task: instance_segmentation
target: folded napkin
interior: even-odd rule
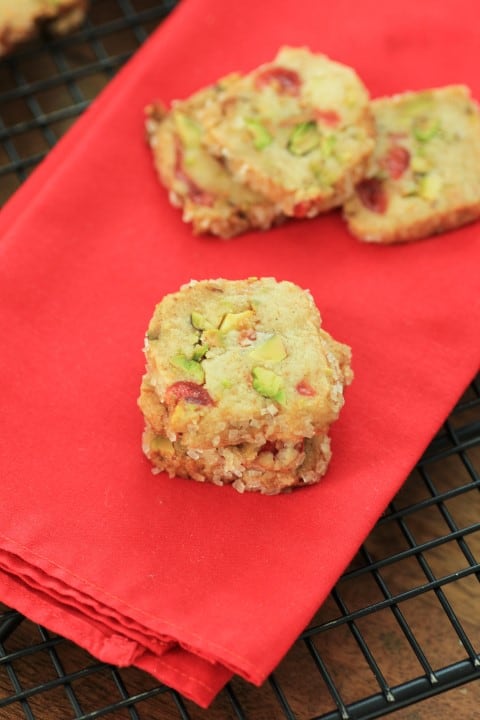
[[[374,95],[455,82],[467,83],[480,98],[480,35],[475,1],[447,0],[442,3],[405,0],[401,3],[250,0],[233,4],[217,0],[184,0],[4,208],[0,221],[0,358],[1,398],[0,429],[0,599],[111,663],[139,666],[205,707],[234,672],[259,685],[276,665],[319,606],[477,369],[480,355],[480,224],[406,246],[372,247],[350,237],[338,213],[224,241],[194,237],[157,182],[143,132],[143,107],[156,98],[183,97],[231,70],[247,70],[273,57],[280,44],[305,45],[354,66]],[[283,496],[266,497],[153,474],[141,450],[142,418],[136,404],[144,363],[143,336],[156,301],[191,278],[240,278],[253,275],[288,279],[310,289],[322,313],[326,330],[353,347],[354,384],[346,391],[346,406],[332,433],[333,461],[321,484]]]

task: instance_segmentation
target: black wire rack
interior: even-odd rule
[[[480,703],[480,379],[473,381],[324,604],[267,682],[259,689],[235,677],[207,710],[203,710],[136,668],[120,669],[97,661],[77,646],[0,604],[0,718],[7,720],[93,720],[100,717],[158,720],[371,720],[394,713],[405,720],[424,719],[431,698],[442,697],[442,710],[427,717],[473,720]],[[176,5],[174,0],[93,0],[86,22],[69,36],[58,38],[45,35],[22,46],[0,61],[0,203],[5,202],[131,55]],[[446,700],[455,689],[464,693],[449,704]]]

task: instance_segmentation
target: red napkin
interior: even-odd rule
[[[232,4],[217,0],[184,0],[2,211],[0,251],[1,410],[0,599],[108,661],[139,666],[206,706],[233,672],[261,684],[310,619],[477,369],[480,355],[480,224],[403,247],[366,246],[350,236],[337,213],[228,241],[193,237],[157,182],[143,132],[143,107],[155,98],[182,97],[232,70],[247,70],[273,57],[281,44],[307,45],[355,67],[374,95],[457,82],[467,83],[480,98],[480,33],[474,0],[377,2],[253,0]],[[143,423],[136,401],[144,363],[142,338],[156,301],[191,278],[239,277],[272,275],[310,288],[322,313],[327,331],[352,346],[355,381],[346,394],[346,406],[333,431],[333,461],[322,484],[284,496],[264,497],[152,474],[139,445]]]

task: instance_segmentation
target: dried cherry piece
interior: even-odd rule
[[[362,203],[366,208],[375,213],[382,214],[386,211],[388,204],[388,200],[386,192],[382,182],[379,178],[370,178],[362,181],[357,185],[356,190],[359,197]]]
[[[296,391],[303,396],[307,396],[311,397],[316,395],[316,392],[306,380],[301,380],[296,386]]]
[[[192,201],[199,205],[210,207],[214,204],[215,200],[214,195],[200,188],[184,169],[184,153],[181,145],[178,141],[176,145],[175,164],[175,177],[183,183],[186,187],[188,195]]]
[[[255,80],[255,87],[261,88],[267,85],[274,85],[277,92],[289,95],[296,96],[300,93],[301,79],[298,73],[291,69],[281,66],[271,66],[257,73]]]
[[[165,399],[168,405],[173,400],[178,402],[178,400],[182,399],[189,403],[206,406],[215,404],[205,387],[196,383],[188,381],[178,381],[167,388]]]
[[[331,109],[318,109],[318,107],[315,111],[315,116],[317,120],[326,125],[330,127],[334,127],[338,125],[341,119],[339,114],[335,110]]]
[[[397,179],[401,177],[410,164],[410,154],[408,150],[402,146],[394,143],[387,152],[380,162],[382,168],[386,170],[393,179]]]

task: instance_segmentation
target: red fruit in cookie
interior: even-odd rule
[[[339,124],[341,119],[339,114],[335,110],[327,109],[315,109],[315,117],[319,122],[324,124],[330,127],[334,127]]]
[[[315,396],[316,392],[306,380],[301,380],[296,386],[296,391],[300,394],[304,396]]]
[[[277,454],[278,450],[275,443],[271,441],[266,441],[262,447],[260,448],[260,452],[269,452],[273,454],[274,456]]]
[[[165,396],[165,400],[167,404],[171,403],[172,401],[177,402],[182,399],[189,403],[206,406],[207,405],[213,405],[214,403],[208,392],[203,386],[193,382],[185,381],[178,381],[167,388]]]
[[[296,204],[293,209],[293,217],[300,218],[311,217],[315,209],[315,200],[309,200],[307,201],[302,201]]]
[[[375,213],[382,214],[387,210],[388,200],[382,181],[378,178],[364,179],[356,188],[356,191],[362,203],[366,208]]]
[[[255,78],[255,87],[260,88],[269,85],[273,85],[278,93],[298,96],[301,84],[301,79],[299,75],[296,71],[280,66],[271,66],[258,73]]]
[[[408,167],[410,162],[410,154],[407,149],[400,145],[392,145],[389,149],[385,156],[381,159],[380,164],[389,174],[394,179],[399,179]]]
[[[215,199],[213,195],[199,188],[187,174],[177,169],[176,178],[181,181],[186,185],[188,197],[195,203],[202,206],[209,207],[213,206]]]
[[[216,198],[212,194],[200,188],[184,169],[184,155],[183,148],[177,140],[175,151],[176,149],[175,160],[175,177],[184,184],[187,193],[193,202],[199,205],[210,207],[214,204]]]

